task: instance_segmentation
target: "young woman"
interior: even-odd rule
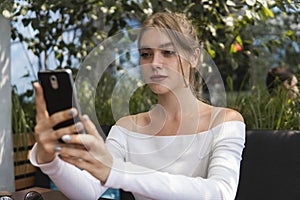
[[[235,199],[238,183],[241,157],[245,140],[245,126],[242,116],[236,111],[207,104],[196,98],[194,87],[196,81],[194,77],[201,52],[197,45],[198,41],[195,30],[184,15],[174,13],[162,12],[151,16],[143,23],[138,42],[143,77],[145,81],[157,96],[158,102],[150,111],[121,118],[112,128],[105,142],[101,138],[94,125],[87,116],[81,116],[82,121],[73,126],[56,130],[51,129],[54,125],[71,118],[78,114],[75,109],[68,110],[56,113],[51,116],[47,115],[42,89],[39,84],[35,83],[37,111],[35,133],[37,141],[31,153],[31,162],[49,176],[64,194],[71,199],[98,199],[107,188],[118,188],[132,192],[136,199]],[[84,127],[89,134],[72,134]],[[86,148],[75,148],[74,144],[82,145]],[[60,138],[67,144],[57,143]]]

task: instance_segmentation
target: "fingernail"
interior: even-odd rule
[[[69,115],[72,116],[74,115],[75,111],[75,109],[73,108],[69,110]]]
[[[77,129],[81,129],[83,126],[81,122],[77,122],[75,125],[76,130]]]
[[[86,121],[90,120],[89,119],[88,115],[83,115],[83,119]]]
[[[54,150],[57,152],[61,151],[61,147],[59,146],[55,146]]]
[[[64,135],[64,137],[63,135],[61,139],[65,142],[67,142],[71,140],[71,136],[69,135]]]

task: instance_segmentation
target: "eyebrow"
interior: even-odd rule
[[[173,44],[171,42],[167,42],[169,43],[162,44],[157,47],[160,49],[161,49],[172,46],[173,48]],[[138,49],[142,50],[140,49],[145,49],[147,50],[154,49],[148,46],[142,46]]]

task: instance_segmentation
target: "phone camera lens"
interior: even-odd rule
[[[53,76],[50,76],[50,82],[53,89],[58,89],[59,85],[58,84],[57,77],[55,75],[51,75]]]
[[[56,77],[53,75],[50,77],[51,81],[56,81]]]

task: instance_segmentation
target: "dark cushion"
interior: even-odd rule
[[[267,199],[276,200],[292,200],[300,199],[300,131],[283,131],[261,130],[247,130],[246,143],[243,155],[243,159],[241,165],[241,169],[240,180],[236,200],[269,200]]]

